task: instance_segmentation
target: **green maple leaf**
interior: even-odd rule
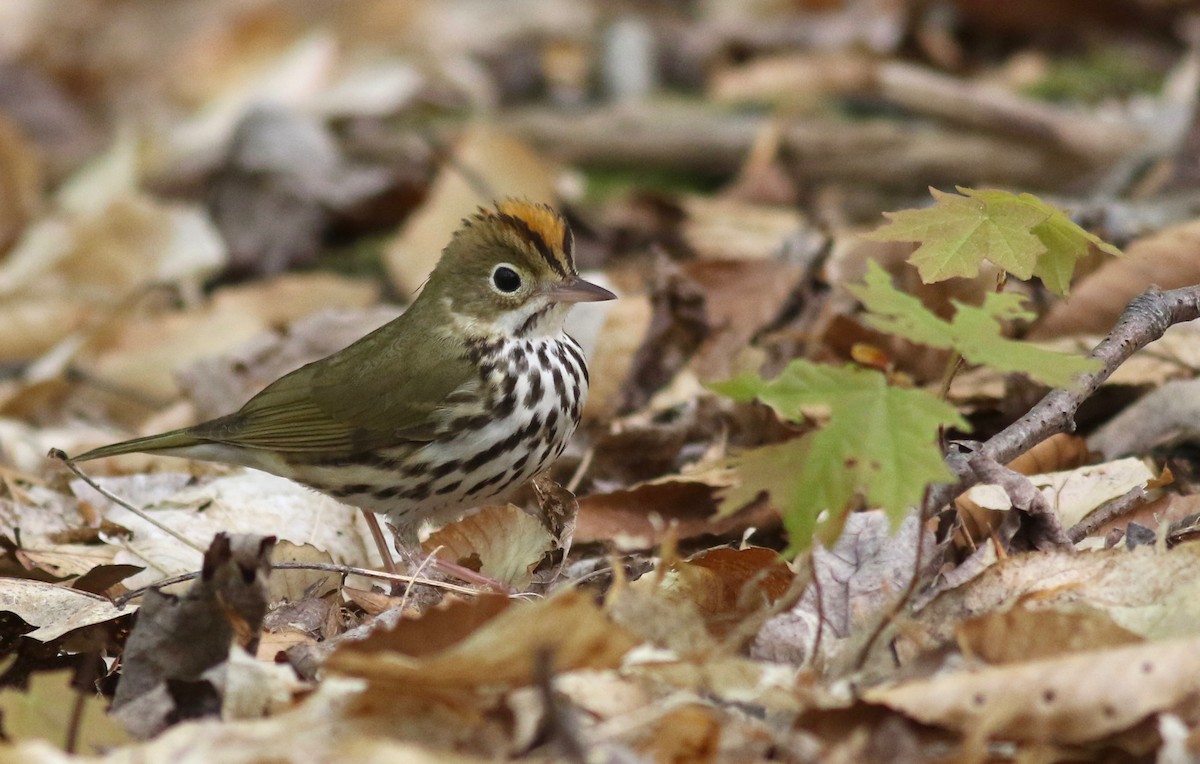
[[[863,368],[823,366],[800,360],[792,362],[776,379],[767,381],[749,373],[712,386],[718,392],[742,401],[757,399],[772,407],[782,418],[797,421],[803,418],[803,409],[819,406],[829,409],[829,421],[809,438],[747,451],[735,459],[743,484],[723,498],[722,511],[734,511],[765,489],[782,512],[793,552],[806,547],[816,531],[828,539],[840,529],[844,513],[858,494],[870,505],[884,508],[895,523],[920,500],[928,484],[953,480],[937,443],[937,432],[942,426],[970,427],[952,406],[924,392],[889,386],[881,373]]]
[[[1039,259],[1034,271],[1050,291],[1063,296],[1067,295],[1076,263],[1088,253],[1089,243],[1107,254],[1119,257],[1123,255],[1121,250],[1083,229],[1068,218],[1064,212],[1053,208],[1053,214],[1032,230],[1048,250]]]
[[[1006,372],[1019,372],[1052,387],[1069,387],[1077,374],[1093,371],[1100,366],[1097,360],[1050,350],[1002,336],[1002,322],[1017,319],[1030,319],[1034,315],[1023,307],[1023,298],[1015,293],[989,293],[981,306],[970,306],[954,302],[956,311],[951,321],[944,320],[925,308],[917,298],[897,290],[892,284],[890,276],[878,263],[871,261],[864,284],[846,286],[870,310],[864,319],[875,328],[927,346],[955,350],[971,363],[987,365]]]
[[[1111,254],[1120,255],[1120,251],[1076,225],[1063,212],[1030,194],[1013,194],[1005,191],[957,187],[958,195],[929,189],[936,203],[928,208],[885,213],[889,222],[864,237],[875,241],[912,241],[921,243],[909,260],[918,270],[923,281],[930,283],[954,277],[975,277],[985,258],[1022,280],[1037,275],[1051,291],[1065,296],[1077,260],[1086,254],[1090,243]]]

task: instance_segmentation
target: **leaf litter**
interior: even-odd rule
[[[1134,295],[1195,283],[1189,245],[1197,209],[1186,119],[1147,142],[1137,113],[1188,114],[1186,50],[1152,30],[1138,40],[1169,78],[1161,91],[1045,105],[1020,88],[1060,54],[1037,33],[980,5],[949,14],[903,14],[867,3],[799,3],[787,10],[718,1],[682,13],[601,10],[593,2],[514,3],[502,13],[469,3],[362,3],[299,8],[277,1],[81,6],[71,19],[33,0],[0,11],[0,506],[0,761],[925,761],[1186,759],[1196,726],[1197,576],[1192,327],[1177,325],[1117,369],[1073,417],[1080,436],[1055,435],[1006,465],[988,465],[978,445],[1026,413],[1048,384],[1067,387]],[[279,374],[329,353],[403,311],[458,222],[477,205],[508,194],[555,202],[574,226],[579,266],[623,299],[572,316],[594,379],[584,425],[549,480],[424,536],[424,548],[493,582],[465,586],[426,566],[413,581],[376,578],[381,562],[357,513],[309,490],[251,471],[131,455],[88,468],[102,486],[169,528],[187,543],[68,476],[46,451],[70,452],[227,413]],[[955,454],[1002,478],[919,518],[912,510],[933,487],[958,478]],[[1129,30],[1082,10],[1094,45],[1121,46]],[[1047,517],[1081,538],[1045,547]],[[1104,193],[1081,197],[1077,178],[1101,178]],[[1128,226],[1135,201],[1158,215]],[[692,102],[672,105],[645,94],[655,88]],[[768,115],[743,103],[783,103]]]

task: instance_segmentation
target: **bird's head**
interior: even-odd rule
[[[565,220],[550,207],[510,198],[489,209],[483,208],[466,220],[450,241],[422,293],[422,299],[437,299],[449,309],[454,319],[486,333],[520,338],[560,333],[566,313],[574,303],[615,299],[613,292],[579,278],[573,259],[573,236]]]

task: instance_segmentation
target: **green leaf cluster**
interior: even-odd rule
[[[1075,375],[1099,368],[1099,361],[1052,350],[1003,336],[1001,322],[1033,318],[1034,314],[1024,309],[1022,296],[1010,293],[989,293],[980,307],[954,302],[956,311],[951,321],[945,321],[924,307],[918,298],[899,291],[892,284],[889,274],[877,262],[870,262],[865,283],[846,287],[869,309],[865,321],[876,329],[931,347],[954,350],[971,363],[991,366],[1001,371],[1023,373],[1050,387],[1067,387],[1073,384]]]
[[[814,537],[830,541],[840,532],[846,513],[857,499],[886,510],[895,522],[921,499],[928,485],[953,478],[943,462],[937,436],[943,427],[970,428],[953,407],[926,392],[891,386],[881,372],[848,366],[839,368],[796,360],[772,381],[749,373],[712,386],[714,390],[741,401],[761,400],[786,420],[799,421],[817,407],[827,412],[827,422],[815,432],[787,442],[750,450],[734,458],[742,483],[722,496],[722,511],[732,512],[767,492],[782,512],[793,552],[805,548]],[[889,222],[866,237],[873,240],[920,242],[910,260],[926,283],[957,277],[975,277],[985,259],[1023,280],[1036,276],[1053,292],[1066,296],[1076,264],[1093,246],[1114,256],[1122,253],[1076,225],[1063,212],[1029,194],[959,188],[956,195],[930,189],[936,204],[926,209],[886,213]],[[917,343],[953,351],[969,362],[1024,374],[1049,386],[1068,387],[1077,375],[1096,368],[1096,361],[1044,349],[1003,336],[1004,322],[1033,318],[1017,294],[990,293],[979,307],[955,303],[956,314],[948,321],[927,310],[916,297],[897,291],[883,267],[870,262],[864,283],[847,287],[867,308],[865,319],[871,326]]]
[[[712,386],[716,391],[742,401],[761,400],[786,420],[801,421],[807,408],[820,407],[828,409],[828,424],[806,438],[748,451],[735,458],[743,484],[724,495],[721,508],[732,512],[753,500],[762,491],[767,491],[782,512],[793,551],[801,550],[817,532],[828,541],[840,530],[845,512],[858,496],[872,506],[883,507],[897,523],[907,509],[919,502],[927,485],[952,479],[936,444],[938,429],[947,425],[967,429],[967,423],[951,405],[921,391],[894,387],[878,372],[851,366],[833,367],[801,360],[792,362],[775,380],[766,381],[751,373]]]
[[[930,189],[936,203],[928,208],[885,213],[890,222],[865,236],[870,240],[921,242],[909,262],[916,266],[923,281],[930,283],[954,277],[972,277],[978,274],[981,263],[986,259],[1022,280],[1036,275],[1054,293],[1066,296],[1076,262],[1086,255],[1091,245],[1118,257],[1122,252],[1072,222],[1064,212],[1029,194],[1017,194],[996,190],[976,190],[959,187],[957,195]]]

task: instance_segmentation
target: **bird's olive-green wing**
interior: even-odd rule
[[[321,452],[330,456],[348,455],[405,441],[431,440],[439,411],[450,402],[467,402],[478,393],[478,378],[472,366],[451,343],[436,337],[407,337],[404,343],[397,342],[398,326],[394,321],[333,355],[299,369],[277,380],[248,402],[239,412],[199,427],[192,432],[199,437],[244,447],[289,452]]]

